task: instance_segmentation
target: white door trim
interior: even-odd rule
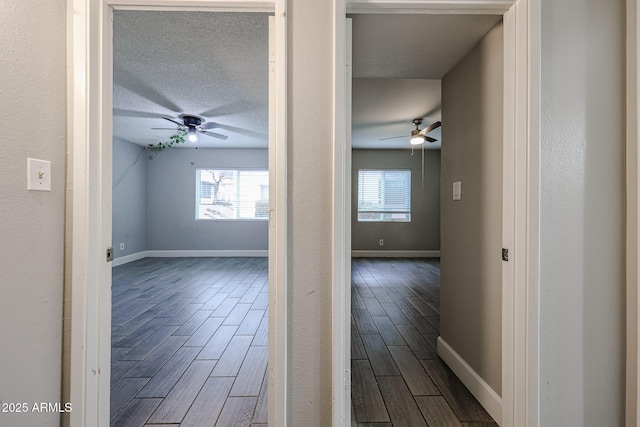
[[[349,259],[351,210],[350,197],[351,166],[347,159],[351,148],[347,135],[345,116],[348,110],[345,66],[347,62],[345,12],[390,13],[494,13],[503,14],[505,26],[505,113],[512,112],[505,120],[505,166],[510,158],[514,167],[505,174],[511,181],[505,183],[505,200],[510,206],[510,221],[505,221],[504,246],[510,249],[511,259],[503,267],[503,316],[502,427],[535,426],[539,424],[538,332],[539,316],[539,167],[540,89],[540,0],[485,0],[471,1],[449,0],[418,0],[407,2],[388,0],[334,0],[334,145],[333,290],[333,404],[333,426],[350,426],[350,324],[347,310],[349,306],[350,272],[346,265]]]
[[[332,281],[333,285],[332,292],[333,299],[332,310],[332,376],[333,392],[332,423],[334,427],[351,425],[351,272],[351,109],[351,19],[346,18],[345,1],[334,1],[334,98],[333,102],[334,112],[333,130],[334,134],[333,159],[333,209],[332,250],[333,262]]]
[[[269,425],[287,426],[287,310],[285,297],[287,293],[286,235],[287,190],[286,186],[287,114],[286,0],[258,1],[230,0],[68,0],[67,24],[68,68],[68,106],[67,231],[67,287],[71,296],[69,366],[67,373],[70,397],[74,409],[69,415],[70,427],[109,425],[110,379],[111,267],[106,261],[106,248],[111,245],[111,226],[112,72],[112,9],[161,10],[189,11],[193,10],[253,12],[258,11],[275,11],[275,55],[270,57],[270,88],[275,94],[275,111],[270,111],[270,125],[269,158],[271,202],[269,242]]]
[[[626,95],[626,199],[626,337],[625,396],[625,425],[628,427],[640,425],[638,410],[640,403],[640,383],[639,379],[640,367],[640,318],[639,314],[640,300],[640,294],[638,285],[640,262],[640,150],[639,135],[640,129],[638,125],[640,118],[640,29],[638,24],[640,19],[640,13],[637,0],[626,0]]]

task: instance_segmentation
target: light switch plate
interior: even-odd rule
[[[453,200],[461,200],[461,181],[455,181],[457,182],[453,182]]]
[[[28,190],[33,191],[51,191],[51,163],[50,161],[28,158],[28,174],[27,181]]]

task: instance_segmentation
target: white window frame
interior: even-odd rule
[[[411,169],[374,169],[362,168],[358,170],[357,195],[357,221],[364,223],[411,223],[412,199],[412,182]],[[408,173],[408,190],[405,188],[405,195],[408,191],[408,210],[400,212],[401,211],[385,210],[373,210],[369,211],[361,209],[362,187],[365,185],[362,182],[363,172],[378,172],[384,175],[387,172],[404,173]],[[360,219],[360,213],[378,213],[383,214],[380,219]],[[385,214],[389,214],[393,215],[395,213],[404,214],[408,215],[408,218],[395,220],[393,219],[384,219]],[[386,206],[386,194],[381,197],[385,198],[384,206]],[[382,179],[385,184],[385,191],[386,189],[386,180]]]
[[[264,172],[268,173],[268,169],[260,168],[241,168],[219,167],[198,167],[196,170],[195,207],[195,221],[211,221],[215,222],[230,221],[240,222],[247,221],[268,221],[268,206],[267,209],[267,215],[263,217],[247,217],[225,218],[200,218],[199,215],[201,195],[201,186],[200,171],[205,170],[234,171],[239,177],[242,172],[250,171],[259,172]],[[241,179],[237,182],[241,185]]]

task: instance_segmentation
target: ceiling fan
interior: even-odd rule
[[[166,117],[161,117],[183,128],[186,128],[189,141],[196,142],[197,138],[197,133],[201,133],[208,136],[219,139],[224,140],[228,139],[228,136],[209,131],[210,129],[214,129],[219,127],[218,123],[210,122],[206,122],[199,116],[183,114],[178,117],[182,120],[182,124],[180,121]],[[172,128],[151,128],[155,130],[176,130]]]
[[[419,127],[422,123],[423,119],[417,118],[411,122],[417,127],[411,131],[410,140],[410,145],[418,145],[422,144],[427,141],[431,143],[436,142],[437,140],[426,135],[440,126],[441,126],[441,122],[437,121],[432,124],[424,129],[420,130]],[[402,135],[400,136],[390,137],[378,139],[381,141],[384,140],[399,138],[405,138],[407,135]]]

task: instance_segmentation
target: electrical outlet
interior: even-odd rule
[[[382,246],[384,245],[384,241],[383,239],[379,239],[379,245]]]
[[[125,248],[125,243],[120,243],[120,250],[124,250]]]

